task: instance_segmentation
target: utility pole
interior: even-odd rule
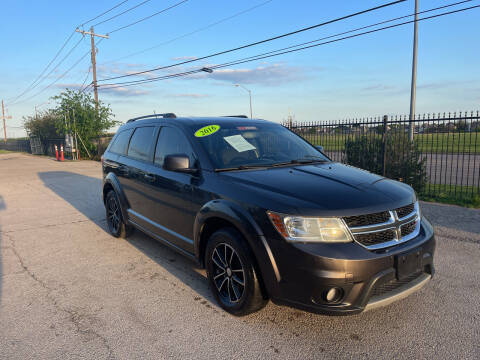
[[[13,117],[9,116],[5,116],[4,102],[2,99],[2,116],[3,122],[4,136],[4,140],[5,144],[7,142],[6,127],[6,119],[10,119]]]
[[[95,40],[95,36],[103,38],[110,39],[109,38],[108,34],[104,35],[96,34],[95,35],[93,25],[90,29],[90,32],[84,31],[77,28],[76,31],[84,35],[90,35],[91,37],[91,56],[92,66],[93,82],[94,94],[96,109],[96,113],[98,116],[98,89],[96,75],[96,57]]]
[[[418,14],[419,0],[415,0],[415,13],[414,30],[413,53],[412,68],[411,91],[410,107],[409,122],[409,137],[410,141],[413,141],[414,133],[414,127],[416,100],[416,89],[417,67],[417,59],[418,37]]]

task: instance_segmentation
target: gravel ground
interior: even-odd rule
[[[113,238],[106,233],[104,210],[100,198],[101,172],[99,163],[86,161],[58,163],[48,158],[16,154],[0,155],[0,359],[152,359],[175,358],[245,359],[354,358],[480,359],[480,332],[480,211],[453,206],[423,203],[423,211],[435,225],[437,237],[436,276],[423,290],[387,307],[348,317],[327,317],[269,304],[264,310],[244,318],[233,317],[219,309],[210,295],[204,273],[191,262],[138,231],[127,241]]]

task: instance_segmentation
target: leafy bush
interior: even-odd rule
[[[385,176],[389,178],[401,181],[410,185],[419,193],[423,191],[427,182],[425,158],[422,159],[418,144],[409,140],[407,134],[389,133],[386,138],[386,167]],[[380,137],[371,137],[363,136],[346,141],[344,153],[346,163],[369,171],[383,176],[383,139]]]
[[[93,139],[100,137],[109,129],[120,123],[117,121],[113,120],[113,115],[109,106],[99,102],[98,113],[95,108],[95,102],[91,94],[88,94],[78,90],[77,91],[66,89],[67,90],[52,98],[57,102],[56,107],[39,113],[34,116],[28,116],[24,118],[24,126],[28,134],[39,137],[44,147],[44,152],[47,152],[47,148],[50,139],[63,139],[66,134],[72,134],[76,132],[78,136],[78,146],[81,153],[82,157],[86,157],[87,153],[95,156],[98,152],[97,145]]]

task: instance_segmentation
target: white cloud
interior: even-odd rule
[[[167,95],[167,97],[180,98],[203,98],[211,96],[207,94],[191,93],[181,93],[179,94],[173,94]]]
[[[135,89],[131,87],[99,87],[99,92],[112,95],[119,97],[126,97],[137,96],[146,95],[150,93],[148,91]]]
[[[180,57],[176,57],[170,58],[174,61],[183,61],[194,60],[198,58],[194,56],[182,56]]]
[[[56,86],[55,87],[63,89],[67,89],[78,90],[82,88],[82,84],[78,83],[58,83],[54,85]],[[88,84],[89,83],[85,84],[88,85]]]
[[[209,76],[214,79],[233,83],[250,84],[275,85],[290,82],[297,82],[305,79],[304,70],[298,67],[291,66],[281,63],[274,64],[261,66],[250,69],[224,69],[214,70],[214,72]]]
[[[278,85],[284,83],[301,81],[306,79],[305,70],[307,69],[287,65],[283,63],[277,63],[258,66],[254,68],[233,69],[229,68],[221,69],[214,69],[213,73],[206,73],[202,72],[180,77],[178,79],[186,80],[205,79],[206,78],[229,83],[252,84],[257,84],[269,86]],[[184,68],[180,67],[173,69],[169,69],[166,71],[173,74],[184,71],[198,70],[199,66]],[[205,67],[210,68],[215,66],[215,64],[206,64]]]
[[[370,85],[361,89],[364,91],[383,91],[396,89],[392,86],[383,84],[373,84],[375,85]]]

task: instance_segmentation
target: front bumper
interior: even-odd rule
[[[422,217],[420,234],[415,238],[405,243],[380,251],[370,251],[355,243],[341,244],[294,244],[283,241],[273,241],[277,246],[273,247],[275,258],[277,262],[280,278],[271,297],[273,302],[317,313],[336,315],[354,314],[388,304],[405,297],[418,290],[430,280],[434,273],[433,259],[435,248],[435,240],[432,227],[426,219]],[[327,302],[325,294],[332,288],[340,289],[342,296],[335,302]],[[415,266],[401,265],[407,260]]]

